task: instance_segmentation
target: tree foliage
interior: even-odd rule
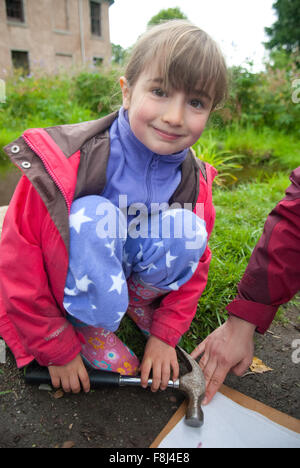
[[[267,49],[274,50],[282,48],[290,52],[297,50],[300,46],[300,35],[299,31],[300,27],[300,0],[276,0],[273,7],[277,14],[277,21],[270,27],[264,28],[270,40],[264,44]]]
[[[112,49],[112,63],[122,65],[125,63],[127,56],[127,49],[124,49],[121,45],[112,43],[111,45]]]
[[[160,11],[157,15],[153,16],[148,23],[148,26],[159,24],[163,22],[175,19],[187,19],[186,15],[177,7],[174,8],[164,9]]]

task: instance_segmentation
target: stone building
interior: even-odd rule
[[[61,69],[74,69],[84,66],[88,66],[110,63],[111,55],[111,48],[109,30],[109,6],[115,2],[113,0],[0,0],[0,75],[14,68],[22,68],[29,72],[40,68],[50,73],[59,71]]]

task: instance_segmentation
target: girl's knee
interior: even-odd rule
[[[174,210],[170,210],[166,215],[174,222],[170,224],[170,237],[169,241],[170,247],[172,246],[184,253],[188,262],[193,260],[194,261],[199,260],[203,254],[207,244],[207,234],[205,221],[197,216],[196,214],[189,210],[185,209],[178,209]]]

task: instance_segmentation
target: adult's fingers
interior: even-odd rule
[[[227,375],[229,369],[220,366],[216,366],[214,371],[211,375],[209,379],[209,381],[206,388],[205,397],[203,401],[204,406],[205,405],[209,403],[217,392],[223,383]]]
[[[252,357],[248,356],[241,361],[231,369],[231,372],[237,376],[241,376],[247,371],[251,364],[253,359],[253,355],[250,356]]]
[[[206,339],[202,341],[190,354],[193,359],[195,359],[202,354],[205,350],[206,343]]]

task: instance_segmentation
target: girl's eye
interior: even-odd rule
[[[162,97],[166,97],[166,94],[163,89],[159,88],[156,88],[152,90],[152,92],[155,96]]]
[[[201,109],[203,106],[202,102],[201,101],[197,99],[194,99],[190,101],[190,105],[195,108],[197,109]]]

